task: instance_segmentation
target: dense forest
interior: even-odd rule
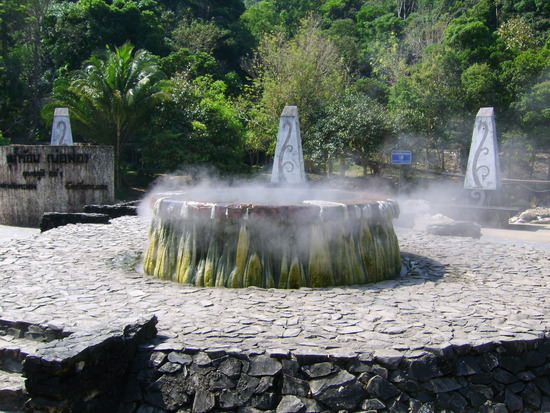
[[[48,142],[54,106],[69,106],[76,142],[114,144],[121,168],[149,175],[194,165],[211,165],[224,172],[244,172],[269,164],[274,148],[279,115],[286,104],[299,106],[304,150],[309,171],[326,172],[337,162],[352,163],[376,173],[376,161],[382,148],[454,150],[467,154],[475,114],[481,106],[495,106],[502,147],[528,154],[550,150],[550,2],[541,0],[138,0],[0,0],[0,144]]]

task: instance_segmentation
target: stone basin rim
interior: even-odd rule
[[[218,193],[211,189],[207,192],[183,191],[166,192],[155,194],[151,199],[151,206],[156,215],[166,218],[174,217],[181,218],[200,216],[215,218],[236,218],[253,216],[262,217],[278,217],[287,218],[296,216],[311,217],[334,217],[338,216],[349,217],[372,216],[388,210],[392,218],[397,218],[399,214],[399,208],[397,202],[383,195],[368,193],[337,190],[314,191],[310,190],[289,189],[285,188],[282,193],[291,195],[286,199],[277,196],[278,188],[269,188],[273,192],[270,199],[248,199],[235,194],[239,189],[230,190],[222,188]]]

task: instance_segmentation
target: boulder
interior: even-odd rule
[[[478,239],[481,237],[481,229],[480,225],[472,222],[466,221],[454,221],[445,223],[431,224],[426,227],[426,232],[432,234],[436,235],[449,236],[453,236],[470,237]]]

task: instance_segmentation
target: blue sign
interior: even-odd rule
[[[411,164],[412,162],[412,151],[406,150],[392,150],[391,155],[391,164]]]

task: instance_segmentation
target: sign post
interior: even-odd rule
[[[403,165],[410,165],[412,162],[412,151],[408,150],[391,150],[391,164],[395,165],[399,165],[399,172],[400,170],[399,179],[399,189],[400,191],[402,181],[404,181],[405,174],[405,170]]]

